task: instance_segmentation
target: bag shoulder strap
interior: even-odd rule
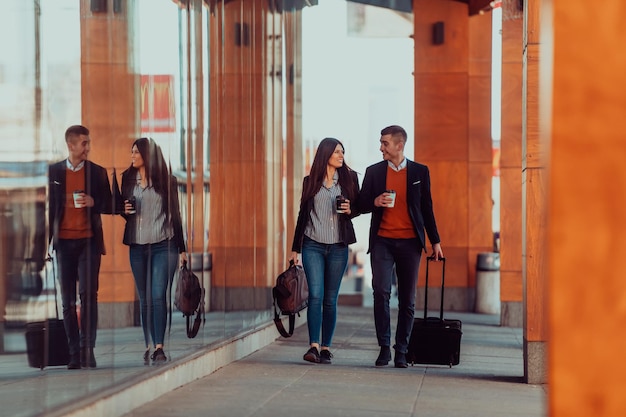
[[[287,338],[292,336],[294,331],[295,323],[295,314],[289,314],[289,330],[287,331],[284,326],[282,320],[277,316],[274,317],[274,322],[279,332],[283,337]]]
[[[284,326],[276,307],[276,300],[275,295],[273,300],[274,316],[274,322],[279,332],[283,337],[287,338],[292,336],[294,332],[295,324],[295,314],[289,314],[289,330],[287,331]]]
[[[204,325],[205,323],[205,314],[204,301],[205,291],[202,287],[202,293],[200,301],[198,308],[195,313],[195,319],[192,326],[191,321],[191,315],[186,317],[186,330],[188,338],[194,338],[198,333],[201,324]]]
[[[191,321],[191,316],[186,316],[186,330],[188,338],[194,338],[198,333],[201,324],[203,320],[203,319],[199,311],[196,313],[196,317],[192,326]]]

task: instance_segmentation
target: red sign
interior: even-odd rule
[[[176,128],[174,88],[174,75],[141,75],[141,94],[140,99],[141,121],[141,133],[160,132],[174,132]]]

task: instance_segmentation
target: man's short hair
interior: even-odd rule
[[[82,135],[89,136],[89,129],[81,125],[73,125],[68,128],[67,129],[65,133],[65,138],[66,142],[69,142],[70,138],[75,137]]]
[[[407,139],[407,134],[405,130],[401,126],[395,125],[391,125],[381,130],[381,136],[387,135],[391,135],[392,137],[396,139],[400,139],[403,143],[406,143]]]

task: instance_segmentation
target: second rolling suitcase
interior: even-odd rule
[[[428,284],[429,264],[435,258],[427,257],[425,284],[425,295],[424,314],[423,318],[415,318],[410,338],[407,355],[407,362],[411,364],[433,364],[453,366],[459,364],[460,360],[460,345],[462,333],[462,324],[460,320],[451,320],[443,318],[443,313],[445,278],[445,257],[441,261],[443,262],[442,271],[441,300],[440,312],[439,317],[427,317],[428,295]]]

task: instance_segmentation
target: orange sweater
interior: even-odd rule
[[[65,206],[62,220],[60,224],[59,238],[64,239],[75,239],[88,238],[93,236],[93,234],[89,220],[87,217],[87,208],[74,208],[73,194],[74,190],[85,190],[85,177],[84,168],[76,172],[66,169],[66,175]]]
[[[407,203],[407,168],[396,171],[387,166],[386,188],[396,192],[395,204],[393,208],[385,208],[383,214],[379,230],[378,235],[383,237],[401,239],[417,238],[409,213]]]

